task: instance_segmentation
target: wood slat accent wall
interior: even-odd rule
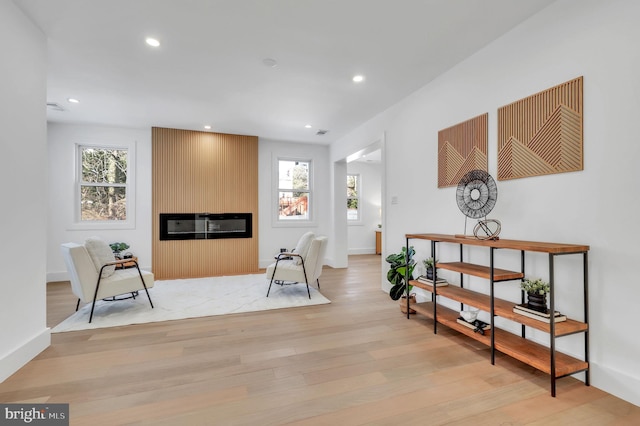
[[[156,279],[199,277],[233,274],[256,273],[258,269],[258,137],[171,129],[153,127],[152,132],[152,189],[153,193],[152,208],[152,266]],[[159,241],[159,213],[202,213],[252,213],[252,239],[231,239]]]

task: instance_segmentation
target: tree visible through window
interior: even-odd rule
[[[80,177],[79,182],[80,204],[80,221],[124,221],[127,217],[127,180],[128,150],[121,148],[107,148],[84,146],[80,146]]]
[[[359,203],[360,199],[359,194],[359,175],[347,174],[347,220],[360,220],[359,207]]]
[[[310,202],[311,196],[310,175],[311,161],[279,160],[278,163],[279,181],[278,186],[278,216],[279,220],[310,220]]]

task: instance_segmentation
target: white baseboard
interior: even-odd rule
[[[0,360],[0,383],[4,381],[34,358],[51,344],[51,332],[49,328],[47,328],[26,342],[21,346],[15,349]]]
[[[352,248],[348,249],[348,255],[358,255],[371,254],[375,254],[375,247],[371,247],[373,248]]]
[[[67,271],[62,271],[60,272],[48,272],[46,275],[46,282],[54,282],[65,281],[69,281],[69,275]]]
[[[610,368],[595,364],[591,361],[591,385],[635,405],[640,407],[640,394],[638,391],[640,388],[640,378],[636,377],[631,377],[624,373]]]

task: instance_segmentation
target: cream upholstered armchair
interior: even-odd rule
[[[103,241],[97,238],[89,238],[84,245],[73,243],[67,243],[60,245],[69,276],[73,293],[79,298],[76,307],[77,312],[81,301],[85,303],[91,302],[92,306],[89,321],[91,323],[95,307],[96,301],[100,299],[119,300],[135,298],[140,290],[145,290],[152,309],[153,305],[148,291],[154,284],[154,277],[151,272],[140,270],[137,262],[130,259],[116,260],[109,246]],[[127,262],[134,262],[136,267],[125,269],[116,269],[116,266]],[[131,296],[117,298],[118,296],[129,295]]]
[[[309,232],[302,236],[295,249],[291,252],[280,253],[276,258],[276,262],[267,267],[266,276],[270,281],[267,297],[273,284],[281,285],[297,283],[306,283],[309,298],[311,298],[309,284],[315,281],[320,289],[319,276],[321,275],[327,246],[327,237],[323,236],[316,237],[314,234]]]

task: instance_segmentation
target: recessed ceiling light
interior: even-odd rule
[[[155,38],[148,37],[145,41],[147,44],[153,47],[158,47],[160,46],[160,42],[156,39]]]
[[[79,103],[79,100],[74,98],[68,98],[68,100],[67,98],[68,102],[73,103]]]
[[[273,68],[277,66],[277,62],[275,59],[269,58],[264,58],[262,61],[262,62],[265,66]]]
[[[364,81],[364,76],[360,75],[355,75],[352,80],[357,83]]]
[[[305,128],[311,128],[313,127],[309,124],[305,125]]]
[[[206,125],[205,124],[204,129],[210,130],[211,128],[211,126],[210,125]]]

